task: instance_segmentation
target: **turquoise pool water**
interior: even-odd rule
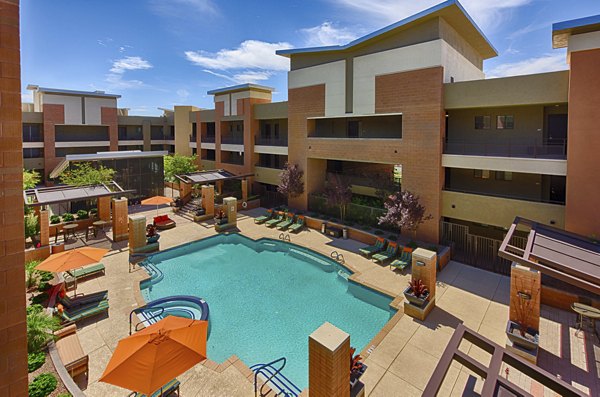
[[[337,263],[312,251],[275,240],[263,239],[255,241],[236,234],[212,237],[153,255],[147,260],[162,273],[155,283],[142,284],[142,293],[148,301],[172,295],[191,295],[203,298],[210,307],[210,331],[207,348],[208,358],[220,363],[235,354],[250,366],[257,363],[266,363],[283,356],[287,357],[287,364],[283,373],[302,389],[308,385],[308,336],[327,320],[351,335],[351,346],[361,351],[385,324],[393,313],[389,308],[390,298],[346,280],[348,273]]]

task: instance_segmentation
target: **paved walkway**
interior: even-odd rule
[[[451,262],[438,277],[437,306],[424,323],[403,315],[389,333],[376,347],[366,361],[369,367],[363,378],[369,396],[401,396],[420,395],[458,323],[462,323],[504,346],[504,329],[508,314],[509,278],[453,262]],[[79,324],[79,334],[84,350],[90,357],[89,379],[79,379],[88,396],[125,396],[127,391],[98,381],[119,340],[128,335],[128,317],[131,310],[137,307],[133,287],[146,275],[142,269],[128,273],[128,255],[126,246],[117,243],[105,259],[106,275],[79,284],[77,292],[91,292],[108,288],[110,303],[109,316]],[[574,383],[591,387],[594,395],[598,395],[597,364],[585,360],[597,345],[588,333],[574,334],[575,315],[544,307],[542,313],[540,365]],[[331,239],[314,230],[306,230],[297,235],[291,235],[292,242],[305,246],[327,255],[333,250],[343,253],[347,264],[360,273],[356,279],[396,295],[401,295],[410,277],[375,264],[355,253],[362,244],[351,240]],[[254,396],[252,385],[234,365],[219,373],[200,364],[178,378],[182,382],[181,391],[182,396]],[[170,208],[160,208],[159,213],[169,213],[177,222],[177,228],[160,233],[161,250],[215,234],[212,222],[197,224],[169,212]],[[481,381],[456,363],[449,372],[441,395],[470,395],[464,389],[477,391],[481,386]],[[280,232],[253,223],[253,218],[264,210],[253,210],[239,214],[238,226],[243,234],[252,238],[268,237],[278,238]],[[485,360],[485,354],[466,344],[463,348],[472,355]],[[518,378],[518,382],[530,390],[536,391],[536,384],[525,378]],[[143,212],[150,222],[156,214],[155,209]]]

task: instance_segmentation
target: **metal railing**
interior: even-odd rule
[[[271,169],[282,170],[284,165],[283,164],[279,165],[274,165],[266,163],[260,163],[260,162],[255,164],[256,167],[269,168]]]
[[[234,158],[224,159],[222,158],[221,162],[229,164],[238,165],[244,165],[244,159],[242,158],[238,158],[232,159]]]
[[[32,132],[30,131],[23,131],[23,142],[43,142],[43,136],[41,132],[41,131]]]
[[[254,389],[255,397],[262,396],[260,397],[266,396],[271,394],[269,390],[264,390],[265,386],[273,387],[279,391],[278,395],[289,397],[296,397],[300,395],[301,391],[294,383],[281,373],[285,366],[287,361],[285,357],[283,357],[266,364],[257,364],[250,367],[250,368],[254,373]],[[258,381],[259,374],[265,377],[264,383],[259,387]],[[277,368],[273,366],[281,362],[281,367]]]
[[[505,142],[475,142],[471,140],[461,140],[447,139],[444,143],[444,154],[470,155],[477,156],[495,156],[500,157],[535,158],[566,159],[567,140],[555,140],[551,142],[544,142],[535,139],[529,140],[509,140]]]
[[[193,143],[196,142],[197,138],[197,136],[195,135],[190,135],[189,137],[189,141]]]
[[[221,139],[221,143],[224,144],[238,144],[242,145],[244,144],[244,140],[243,136],[222,136]]]
[[[216,139],[215,135],[202,135],[201,138],[201,142],[206,143],[215,143],[215,139]]]
[[[288,139],[286,135],[286,137],[274,138],[262,137],[259,136],[255,137],[255,145],[272,146],[281,146],[283,147],[288,146]]]
[[[334,176],[339,176],[352,185],[371,187],[375,188],[382,187],[382,184],[394,184],[393,178],[393,174],[388,174],[374,173],[368,174],[345,172],[340,172],[328,171],[326,176],[328,180]]]
[[[486,196],[518,200],[531,202],[542,203],[560,205],[565,205],[565,201],[546,199],[542,197],[536,198],[521,196],[513,194],[505,194],[494,192],[479,192],[470,190],[458,189],[450,187],[444,187],[444,190],[447,191],[459,193],[470,194],[482,196]]]

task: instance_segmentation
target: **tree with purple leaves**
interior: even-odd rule
[[[426,210],[424,206],[420,204],[419,197],[406,190],[395,193],[389,196],[384,205],[386,213],[378,219],[380,225],[386,224],[400,230],[407,230],[414,233],[414,238],[416,238],[416,232],[420,224],[428,220],[432,219],[432,215],[426,215]]]
[[[294,198],[300,196],[304,191],[304,187],[302,179],[304,174],[302,170],[300,170],[297,164],[291,164],[286,162],[282,171],[280,174],[280,182],[276,190],[281,194],[286,196],[289,198]]]
[[[347,205],[351,202],[352,196],[351,184],[343,177],[338,174],[333,174],[328,180],[324,192],[328,205],[338,207],[340,211],[340,219],[343,221],[345,217],[346,209]]]

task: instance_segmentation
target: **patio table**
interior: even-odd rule
[[[94,222],[93,221],[94,231],[94,236],[96,236],[97,229],[101,229],[104,233],[105,231],[105,229],[104,229],[106,225],[110,224],[110,222],[103,220],[99,220]]]
[[[595,322],[600,318],[600,309],[584,304],[576,302],[571,305],[572,310],[578,314],[577,328],[580,330],[583,328],[583,319],[586,318],[590,320],[593,329],[595,334],[600,342],[600,337],[597,331]]]
[[[70,233],[74,238],[76,238],[75,229],[77,228],[78,224],[76,223],[72,223],[63,226],[64,237],[65,243],[67,240]]]

